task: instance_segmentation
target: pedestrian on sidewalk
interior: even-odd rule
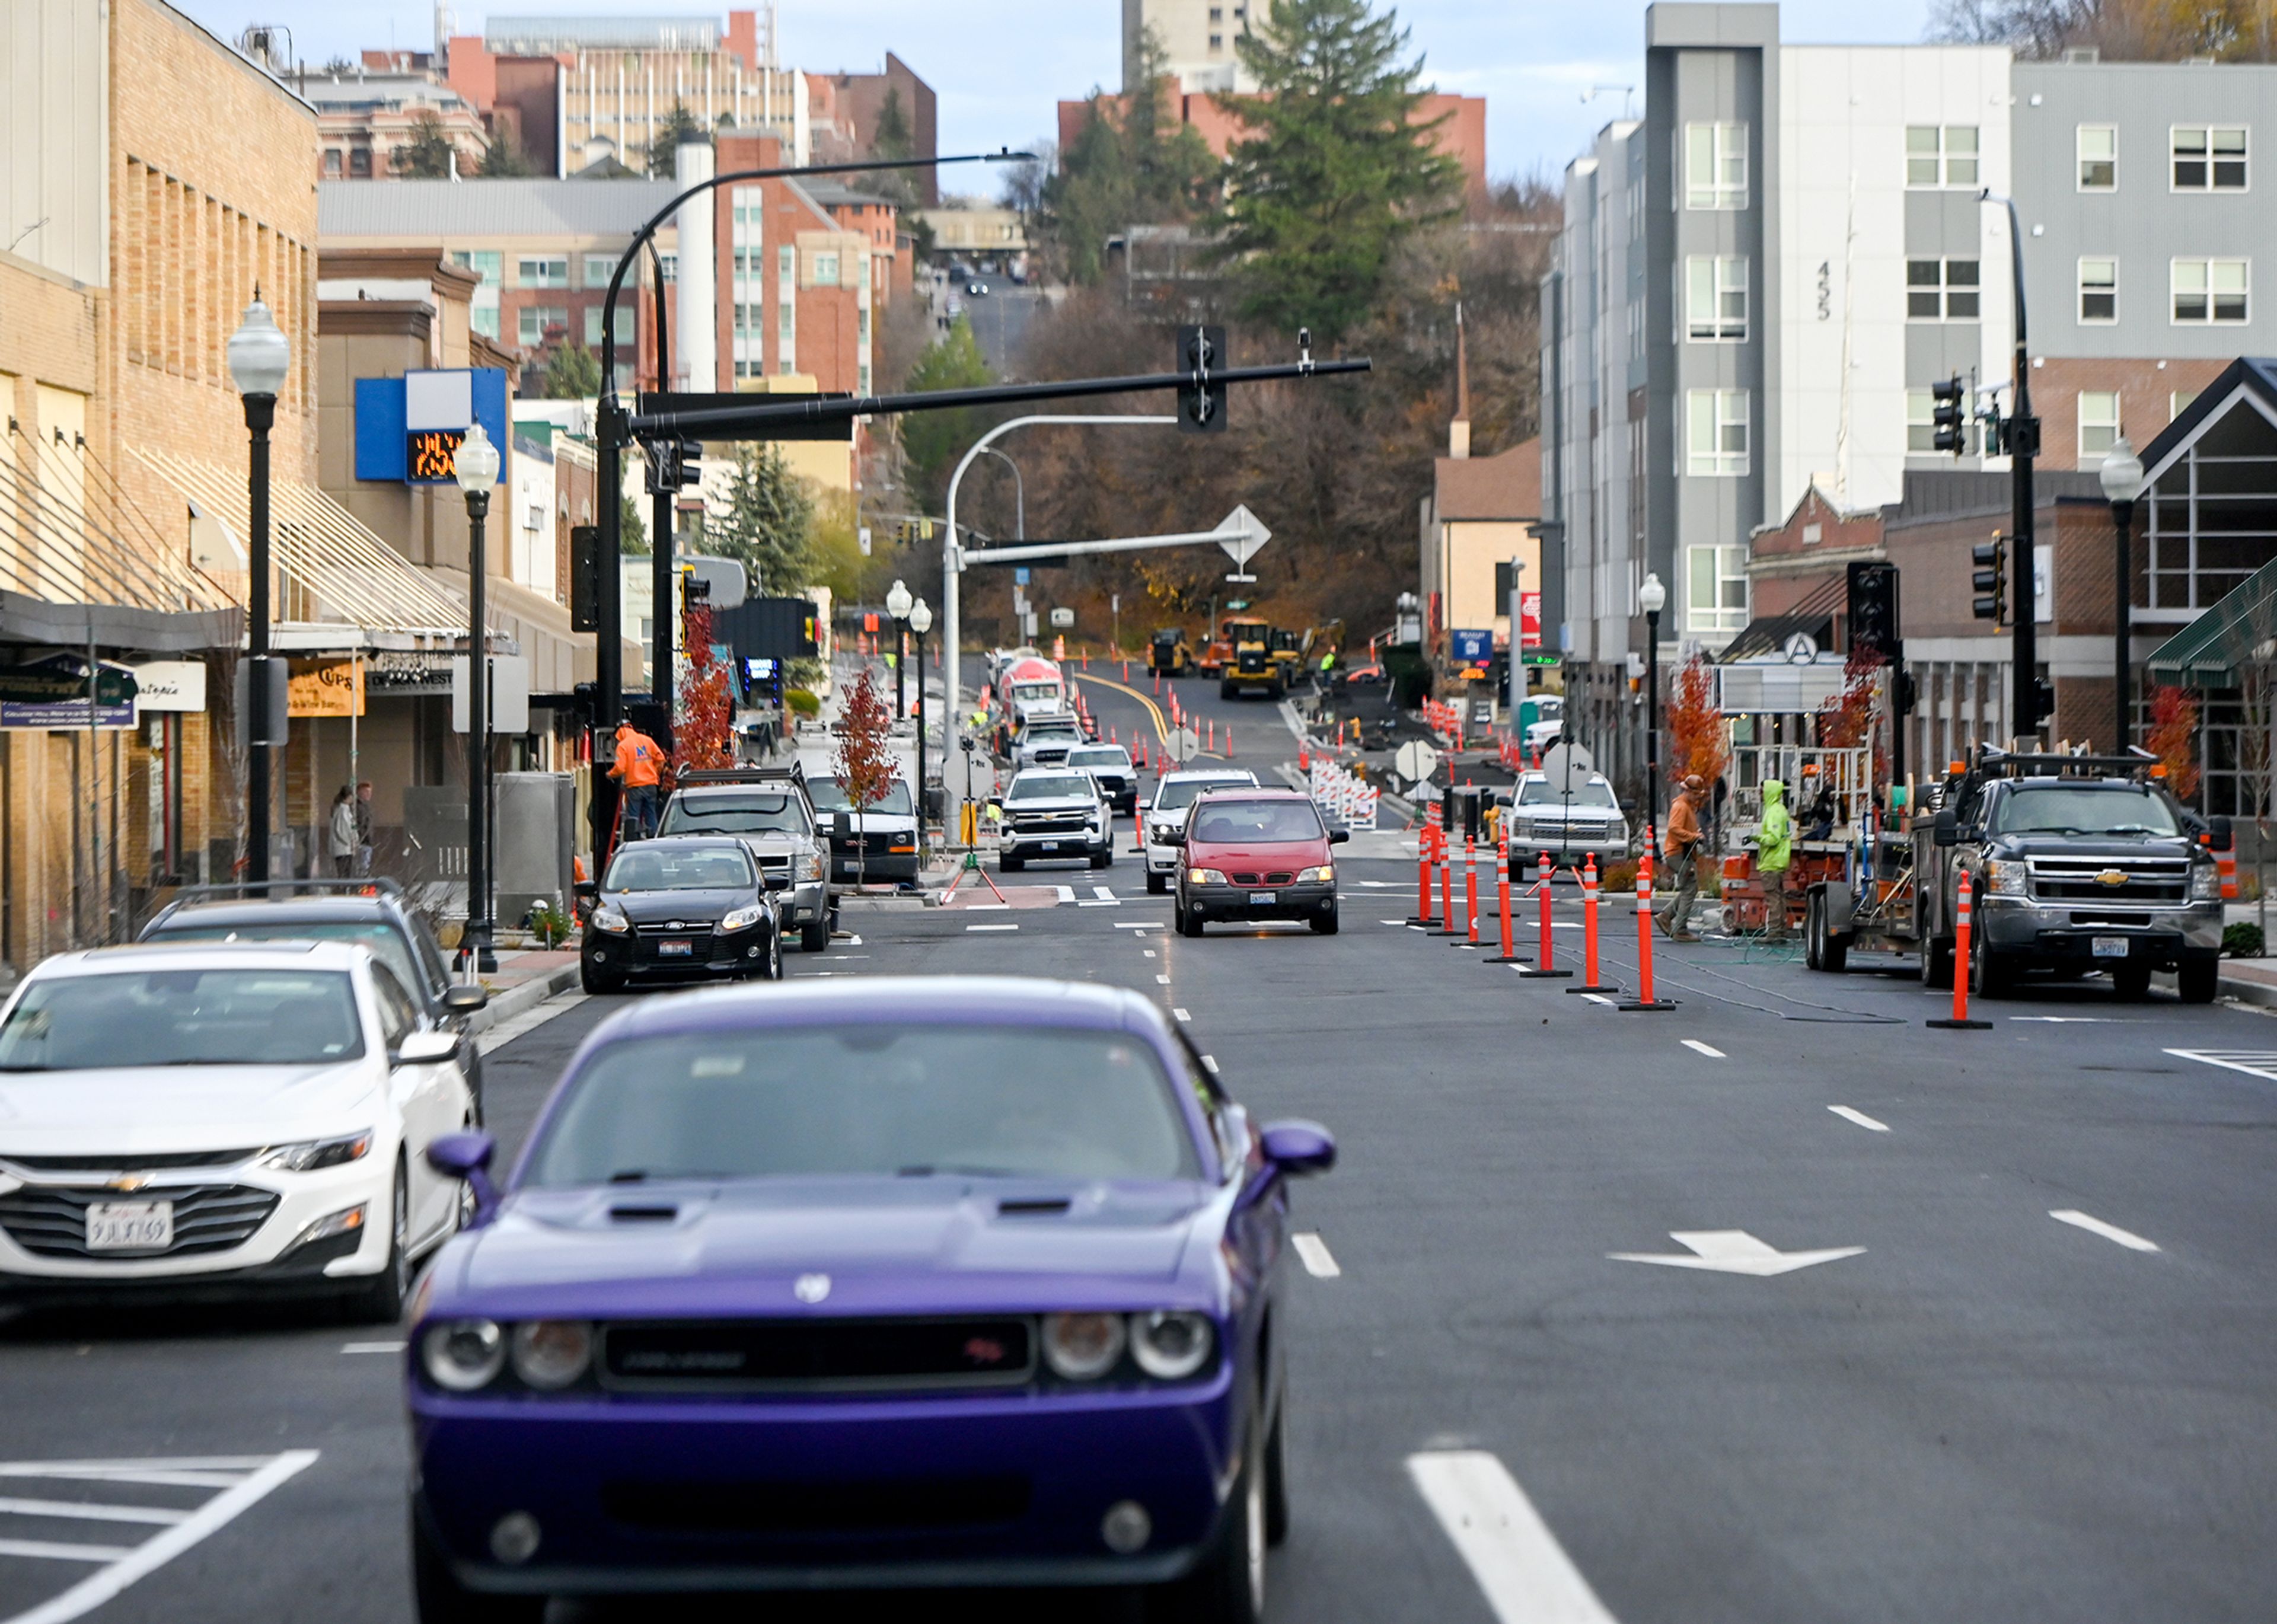
[[[359,781],[355,787],[354,812],[356,835],[356,856],[354,873],[360,877],[370,874],[374,849],[373,785],[370,781]]]
[[[1690,917],[1699,892],[1697,851],[1702,838],[1699,808],[1706,795],[1705,781],[1694,774],[1684,778],[1682,789],[1672,804],[1667,826],[1663,836],[1662,855],[1674,870],[1677,882],[1673,900],[1656,916],[1664,932],[1672,941],[1685,943],[1699,940],[1689,929]]]
[[[1772,778],[1763,784],[1763,808],[1756,838],[1755,865],[1763,881],[1766,913],[1766,940],[1782,942],[1787,936],[1786,880],[1792,859],[1793,819],[1786,804],[1783,782]]]
[[[355,790],[353,785],[342,785],[330,808],[327,833],[327,845],[334,875],[342,878],[354,877],[358,846]]]
[[[648,839],[656,829],[662,753],[655,741],[628,721],[620,721],[615,734],[615,759],[608,775],[620,781],[625,790],[623,826],[626,839]]]

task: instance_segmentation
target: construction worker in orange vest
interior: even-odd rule
[[[627,839],[649,839],[655,832],[659,810],[659,789],[663,756],[656,742],[627,721],[621,721],[615,734],[615,759],[608,775],[621,782],[626,794],[622,827]]]

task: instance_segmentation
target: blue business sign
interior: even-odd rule
[[[1450,660],[1461,664],[1484,664],[1491,660],[1493,649],[1493,631],[1488,629],[1450,629]]]
[[[355,379],[355,476],[358,480],[415,484],[446,484],[455,480],[455,450],[473,423],[481,423],[491,443],[501,449],[500,484],[506,477],[504,450],[511,442],[506,373],[500,369],[416,370],[397,377]]]

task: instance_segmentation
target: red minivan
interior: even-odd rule
[[[1210,920],[1303,919],[1316,934],[1333,934],[1338,928],[1336,875],[1329,848],[1350,839],[1347,830],[1328,828],[1312,798],[1294,790],[1230,787],[1207,790],[1195,803],[1183,832],[1177,888],[1176,926],[1183,935],[1199,936]]]

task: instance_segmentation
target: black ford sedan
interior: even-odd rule
[[[781,979],[782,959],[779,911],[745,845],[739,840],[712,836],[668,836],[627,844],[615,854],[594,892],[594,905],[584,933],[581,956],[582,983],[589,995],[615,991],[632,982]]]

